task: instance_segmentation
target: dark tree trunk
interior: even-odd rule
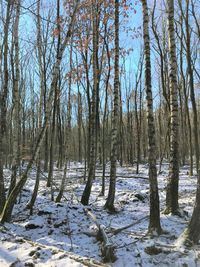
[[[4,147],[3,143],[6,131],[7,106],[8,90],[8,82],[9,78],[8,67],[8,39],[9,27],[11,15],[11,1],[8,1],[6,13],[6,18],[4,26],[4,30],[3,51],[3,78],[4,78],[2,91],[0,93],[0,212],[2,212],[5,202],[6,198],[5,195],[4,174],[3,176],[4,156]]]

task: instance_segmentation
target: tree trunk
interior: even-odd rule
[[[168,213],[177,214],[179,209],[178,202],[178,194],[179,172],[179,147],[178,124],[178,95],[177,77],[176,79],[177,71],[176,46],[175,42],[174,25],[174,0],[168,0],[168,24],[169,44],[170,66],[169,74],[170,92],[170,158],[169,175],[167,183],[166,202],[166,208],[165,212]]]
[[[85,188],[82,195],[81,202],[84,205],[88,205],[92,186],[93,179],[95,178],[96,159],[97,139],[97,135],[96,131],[97,129],[96,125],[97,121],[96,122],[97,117],[96,115],[97,107],[96,108],[97,101],[96,101],[98,86],[98,67],[97,60],[98,56],[97,51],[97,14],[96,9],[97,5],[96,0],[92,0],[92,15],[93,37],[93,88],[91,104],[91,115],[89,119],[89,135],[90,135],[88,140],[89,142],[89,148],[88,146],[89,152],[89,166],[88,177]]]
[[[106,78],[105,95],[105,100],[104,109],[103,120],[102,125],[103,123],[102,129],[103,127],[102,134],[102,159],[103,163],[102,180],[102,184],[101,191],[100,195],[104,196],[105,194],[105,179],[106,161],[106,151],[105,142],[106,138],[105,134],[106,126],[106,118],[108,110],[107,111],[108,99],[108,91],[110,76],[111,69],[110,62],[109,41],[105,38],[108,38],[107,33],[107,28],[105,23],[105,33],[104,42],[106,49],[108,64],[108,73]]]
[[[17,170],[18,170],[20,163],[20,126],[21,128],[20,121],[20,106],[19,85],[20,76],[19,63],[19,42],[18,38],[20,7],[20,1],[18,0],[16,3],[16,16],[14,24],[13,35],[13,39],[14,45],[12,51],[16,53],[13,56],[13,52],[11,55],[13,58],[13,66],[12,64],[13,72],[13,127],[14,125],[13,134],[13,153],[12,168],[11,183],[10,181],[9,194],[10,194],[16,183]]]
[[[40,160],[40,156],[38,156],[37,165],[36,178],[34,187],[32,195],[30,200],[27,204],[26,206],[29,210],[30,208],[30,215],[34,214],[33,213],[33,208],[36,200],[39,187],[40,178],[41,166]],[[39,153],[40,155],[40,152]]]
[[[64,172],[60,188],[59,193],[56,199],[56,202],[60,202],[63,195],[66,178],[67,170],[67,165],[70,158],[70,148],[71,130],[71,91],[72,79],[71,74],[70,72],[69,76],[68,94],[67,113],[67,128],[66,132],[65,149],[65,163]],[[73,67],[72,60],[72,48],[73,38],[71,38],[70,57],[70,71],[72,70],[72,65]],[[58,1],[60,0],[56,0]]]
[[[56,81],[54,91],[54,98],[53,109],[51,133],[50,149],[49,158],[49,166],[47,183],[47,187],[51,187],[52,185],[54,161],[55,145],[56,126],[56,122],[57,110],[59,94],[59,85],[60,75],[60,71],[59,69],[59,74]],[[61,42],[60,29],[60,25],[59,21],[60,17],[60,0],[57,0],[57,28],[58,32],[57,49],[57,54],[56,56],[58,60],[59,55]]]
[[[186,0],[186,16],[184,16],[186,31],[186,53],[188,70],[189,78],[190,92],[190,96],[192,104],[193,115],[194,139],[195,154],[196,164],[196,171],[198,174],[199,166],[199,147],[198,128],[198,123],[197,110],[195,97],[194,84],[193,70],[192,66],[191,53],[191,36],[190,32],[191,30],[189,24],[189,0]]]
[[[110,174],[110,178],[109,191],[107,200],[104,207],[110,211],[114,211],[115,210],[114,205],[115,195],[116,173],[117,148],[117,130],[119,113],[119,0],[115,0],[115,50],[115,54],[114,73],[115,71],[114,78],[114,104],[112,117],[111,144],[111,159]]]
[[[41,31],[40,4],[40,0],[37,3],[37,46],[38,52],[39,58],[38,56],[40,71],[40,96],[39,104],[38,119],[38,129],[41,129],[42,127],[42,109],[43,105],[44,87],[44,76],[42,66],[42,54]],[[37,167],[36,178],[34,187],[32,195],[30,200],[26,205],[29,210],[30,208],[30,215],[34,214],[33,213],[33,209],[36,199],[38,192],[40,179],[41,165],[41,149],[40,149],[37,161]]]
[[[8,72],[8,38],[9,26],[11,15],[11,1],[8,1],[6,13],[6,18],[4,26],[4,34],[3,47],[4,51],[3,56],[3,80],[4,78],[2,91],[0,93],[0,212],[2,212],[6,199],[5,195],[4,174],[3,176],[4,156],[4,147],[3,143],[6,131],[6,122],[7,108],[8,88],[9,73]]]
[[[200,217],[200,171],[199,169],[198,174],[197,187],[195,204],[192,216],[188,226],[179,238],[177,243],[182,245],[183,244],[188,245],[186,246],[191,246],[198,243],[200,239],[200,229],[199,225]]]
[[[80,92],[78,89],[78,158],[79,162],[82,162],[82,141],[81,143],[82,139],[81,129],[82,127],[82,97]]]
[[[183,28],[181,27],[181,37],[180,43],[181,41],[180,48],[180,68],[182,83],[184,98],[185,109],[186,113],[186,117],[189,135],[189,146],[190,164],[190,174],[192,177],[193,173],[193,152],[192,137],[192,133],[190,117],[188,102],[188,98],[186,84],[186,80],[183,65],[183,38],[184,34],[183,32]],[[181,18],[181,23],[182,21],[182,16]],[[182,23],[181,24],[182,26]]]
[[[148,26],[149,20],[148,9],[146,0],[142,0],[143,12],[143,27],[144,49],[145,71],[145,85],[147,105],[147,114],[148,136],[148,152],[149,174],[150,198],[150,216],[149,227],[148,229],[150,233],[154,233],[161,234],[160,215],[160,208],[158,190],[157,176],[156,159],[156,147],[155,132],[155,128],[153,110],[152,88],[151,87],[151,67],[150,48],[149,25]]]

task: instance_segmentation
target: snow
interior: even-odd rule
[[[51,200],[50,189],[46,187],[46,179],[41,176],[39,193],[35,205],[33,215],[29,215],[26,205],[31,195],[34,185],[36,175],[34,170],[30,173],[28,181],[21,195],[21,202],[16,204],[14,210],[12,223],[6,223],[5,226],[0,226],[0,266],[10,266],[15,262],[15,266],[69,266],[76,267],[85,265],[70,258],[68,253],[83,257],[87,257],[102,262],[100,243],[96,241],[95,237],[88,236],[84,233],[93,232],[96,227],[93,221],[88,217],[80,203],[81,194],[84,188],[84,182],[82,178],[83,166],[79,163],[71,163],[66,184],[66,190],[61,203],[56,203]],[[190,250],[177,245],[176,241],[187,225],[191,215],[194,203],[196,184],[196,176],[190,177],[187,175],[189,167],[185,165],[180,171],[180,206],[183,216],[181,217],[161,214],[161,221],[162,227],[165,232],[160,236],[147,236],[149,207],[148,179],[148,165],[141,165],[139,175],[135,175],[135,167],[118,167],[117,171],[116,198],[115,205],[118,213],[110,214],[103,208],[105,203],[106,197],[99,195],[101,188],[101,179],[97,178],[94,182],[90,200],[91,204],[87,207],[96,217],[99,223],[104,225],[109,238],[116,247],[115,253],[117,257],[116,262],[107,264],[116,267],[123,267],[143,266],[147,267],[156,266],[200,266],[200,246],[197,246]],[[168,172],[168,164],[163,164],[162,174],[158,176],[160,195],[161,212],[165,207],[165,194],[166,180]],[[62,176],[62,171],[57,169],[54,172],[54,181],[57,186],[54,186],[54,196],[57,195],[59,186]],[[135,224],[131,227],[124,230],[117,234],[115,234],[111,231],[135,222]],[[10,176],[10,170],[5,170],[4,173],[8,180]],[[152,254],[148,252],[154,247],[158,248],[156,253]],[[107,196],[109,179],[106,179],[106,196]],[[102,172],[98,170],[99,177]]]

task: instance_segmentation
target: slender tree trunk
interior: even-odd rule
[[[3,56],[3,80],[3,87],[1,92],[0,93],[0,212],[2,212],[6,199],[5,195],[4,174],[3,176],[4,156],[4,148],[3,141],[5,136],[6,130],[6,122],[7,108],[8,88],[9,73],[8,72],[8,34],[10,21],[11,13],[11,1],[8,1],[6,13],[6,18],[4,26],[4,34],[3,47],[4,51]]]
[[[68,161],[69,161],[70,157],[70,148],[71,130],[71,91],[72,81],[71,72],[69,76],[68,94],[67,113],[67,127],[65,145],[65,163],[64,172],[60,188],[58,195],[56,199],[56,202],[60,202],[63,195],[66,178]],[[72,70],[72,46],[73,38],[71,38],[70,58],[70,70]]]
[[[42,127],[42,110],[43,104],[44,86],[44,78],[42,66],[42,60],[41,62],[42,56],[42,49],[41,44],[42,46],[41,39],[41,29],[40,10],[40,0],[37,3],[37,46],[39,58],[40,76],[40,93],[39,110],[38,115],[39,119],[38,124],[38,129],[41,129]],[[30,215],[34,214],[33,213],[33,208],[37,197],[39,186],[40,179],[41,165],[41,149],[40,149],[38,157],[36,166],[37,166],[36,176],[35,183],[32,195],[30,200],[27,204],[27,208],[30,209]]]
[[[82,125],[82,97],[80,92],[78,89],[78,158],[79,162],[82,162],[82,141],[81,143],[82,137],[81,131]]]
[[[53,171],[54,164],[54,160],[55,156],[54,157],[55,149],[55,145],[56,139],[55,141],[56,131],[56,119],[58,108],[57,110],[58,105],[59,91],[60,83],[59,85],[60,77],[60,71],[59,69],[59,74],[57,79],[55,87],[54,96],[53,113],[52,118],[51,137],[50,149],[49,160],[49,169],[48,174],[47,187],[52,187]],[[60,0],[57,0],[57,28],[58,32],[57,49],[57,59],[59,56],[60,49],[61,43],[61,39],[60,30],[61,32],[59,20],[60,20]],[[53,194],[52,197],[53,199]]]
[[[117,130],[119,118],[119,113],[118,115],[119,109],[119,0],[115,0],[115,50],[115,54],[114,73],[115,71],[114,78],[114,104],[112,117],[111,144],[111,159],[110,174],[110,178],[109,191],[107,200],[104,207],[110,211],[114,211],[115,210],[114,205],[115,195],[116,175],[116,171],[117,149]]]
[[[57,110],[57,120],[58,136],[59,150],[58,152],[59,156],[58,154],[57,168],[58,168],[62,169],[63,163],[63,141],[64,143],[63,137],[62,120],[61,116],[60,112],[61,114],[60,105],[60,99],[58,99]]]
[[[185,158],[186,154],[187,144],[185,137],[186,137],[184,134],[184,120],[183,107],[183,103],[182,86],[180,80],[178,83],[178,90],[180,106],[180,129],[181,133],[179,134],[181,134],[180,138],[181,136],[180,145],[180,153],[181,157],[180,160],[180,164],[185,165]]]
[[[190,164],[190,174],[192,177],[193,173],[193,152],[192,137],[192,133],[190,117],[188,102],[187,90],[186,85],[186,80],[183,68],[183,38],[184,32],[183,34],[183,29],[181,26],[181,32],[180,56],[180,69],[182,81],[183,92],[184,96],[184,100],[186,116],[187,123],[189,136],[189,146]],[[181,17],[181,21],[182,23],[182,19]]]
[[[184,16],[185,21],[186,33],[186,52],[188,71],[189,77],[190,93],[191,103],[192,101],[193,118],[194,138],[195,155],[196,163],[196,170],[198,174],[199,166],[199,147],[198,128],[198,123],[197,110],[195,97],[194,84],[193,70],[191,56],[191,35],[190,31],[191,31],[189,24],[189,0],[186,0],[186,16]]]
[[[34,214],[33,213],[33,208],[36,200],[39,187],[40,177],[41,167],[40,156],[38,156],[37,164],[35,165],[37,165],[36,178],[34,187],[32,195],[30,200],[27,204],[26,206],[30,211],[30,215]],[[40,155],[40,152],[39,153]]]
[[[140,109],[141,111],[141,104],[140,106],[141,100],[141,87],[139,93],[139,98],[138,97],[138,86],[142,87],[141,86],[141,79],[142,73],[143,59],[141,58],[139,62],[138,68],[138,72],[136,76],[135,94],[134,98],[135,112],[136,133],[136,159],[137,157],[136,166],[136,174],[140,173],[139,172],[139,166],[141,158],[140,144],[141,126],[141,120],[140,115],[138,111],[138,98],[139,100]]]
[[[149,232],[152,233],[156,232],[157,234],[161,234],[160,215],[160,208],[158,190],[157,176],[156,159],[156,147],[155,132],[155,128],[153,110],[152,88],[151,87],[151,69],[150,48],[149,25],[148,26],[149,20],[148,9],[146,0],[142,0],[143,12],[143,28],[144,48],[145,70],[145,87],[146,91],[147,109],[147,113],[148,135],[148,152],[149,174],[150,198],[150,215],[149,228]]]
[[[127,128],[126,126],[127,134],[127,143],[126,150],[127,158],[127,162],[131,164],[133,163],[131,159],[131,154],[133,154],[133,151],[131,143],[132,136],[131,135],[131,122],[130,101],[130,97],[131,96],[127,95],[127,106],[126,104],[127,112]]]
[[[102,182],[101,192],[100,195],[104,196],[105,194],[105,180],[106,162],[106,149],[105,144],[106,138],[105,134],[106,130],[106,118],[108,110],[107,105],[108,107],[108,91],[110,76],[111,68],[110,63],[110,59],[109,44],[107,40],[106,39],[107,29],[105,24],[105,36],[104,41],[106,49],[108,64],[108,73],[106,79],[105,97],[104,112],[103,116],[103,120],[102,125],[103,123],[102,143],[102,159],[103,163]]]
[[[168,213],[177,214],[179,209],[178,200],[178,194],[179,172],[179,144],[178,139],[179,141],[178,130],[178,95],[177,76],[176,78],[177,72],[177,68],[176,49],[174,29],[174,0],[168,0],[168,24],[169,44],[170,66],[169,74],[170,92],[170,158],[169,175],[167,183],[166,202],[166,208],[165,212]]]
[[[96,108],[97,101],[96,101],[98,86],[98,73],[97,56],[98,58],[97,49],[97,19],[96,8],[97,4],[96,0],[92,0],[92,14],[93,36],[93,88],[91,106],[91,115],[89,119],[89,125],[90,129],[89,134],[90,135],[88,140],[89,142],[89,166],[88,177],[85,188],[82,195],[81,202],[84,205],[88,205],[92,186],[93,179],[95,178],[96,158],[96,153],[97,145],[96,143],[97,139],[97,135],[96,131],[97,129],[96,125],[97,121],[96,122],[97,116],[96,117],[97,106]]]
[[[19,0],[15,3],[16,5],[16,16],[14,24],[13,35],[14,46],[12,51],[15,53],[13,60],[13,123],[14,127],[13,132],[13,151],[12,170],[11,181],[9,189],[9,195],[16,183],[17,170],[18,170],[20,162],[20,126],[21,128],[20,121],[20,103],[19,88],[20,72],[19,67],[20,69],[19,62],[19,42],[18,37],[20,9],[20,2]]]
[[[122,168],[124,160],[123,159],[123,113],[122,100],[121,89],[119,85],[119,115],[120,113],[119,118],[119,142],[118,140],[119,146],[118,145],[119,151],[119,157],[120,165]]]

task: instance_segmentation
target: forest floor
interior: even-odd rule
[[[46,187],[45,172],[41,177],[39,193],[34,208],[33,215],[29,215],[26,205],[31,195],[34,185],[36,172],[32,170],[20,197],[20,203],[15,204],[12,223],[6,223],[0,226],[0,266],[42,266],[73,266],[99,266],[103,265],[100,241],[96,241],[95,237],[90,235],[96,228],[93,220],[88,215],[79,201],[84,188],[83,169],[79,163],[73,163],[67,179],[66,188],[62,202],[58,204],[51,200],[50,189]],[[99,196],[101,189],[101,171],[97,171],[98,177],[94,181],[90,200],[90,204],[87,208],[96,218],[99,223],[105,226],[105,230],[110,241],[115,247],[115,253],[117,260],[113,263],[105,263],[104,266],[125,267],[141,266],[145,267],[154,266],[182,266],[187,267],[200,266],[200,245],[189,250],[183,247],[178,247],[174,245],[177,238],[185,228],[190,218],[194,204],[196,185],[196,177],[188,177],[188,166],[182,167],[180,171],[180,208],[182,212],[182,217],[162,214],[165,204],[165,194],[166,180],[168,173],[168,164],[163,164],[162,172],[158,177],[160,194],[161,214],[161,222],[164,233],[158,237],[147,236],[149,207],[148,180],[148,165],[140,165],[140,173],[136,176],[134,167],[117,167],[116,202],[117,213],[110,214],[104,208],[106,197]],[[54,189],[54,195],[57,196],[57,188],[62,176],[62,171],[54,169],[54,180],[57,185]],[[115,230],[135,222],[133,226],[116,233]],[[5,168],[4,173],[9,182],[10,171]],[[106,178],[106,196],[107,196],[109,178]]]

